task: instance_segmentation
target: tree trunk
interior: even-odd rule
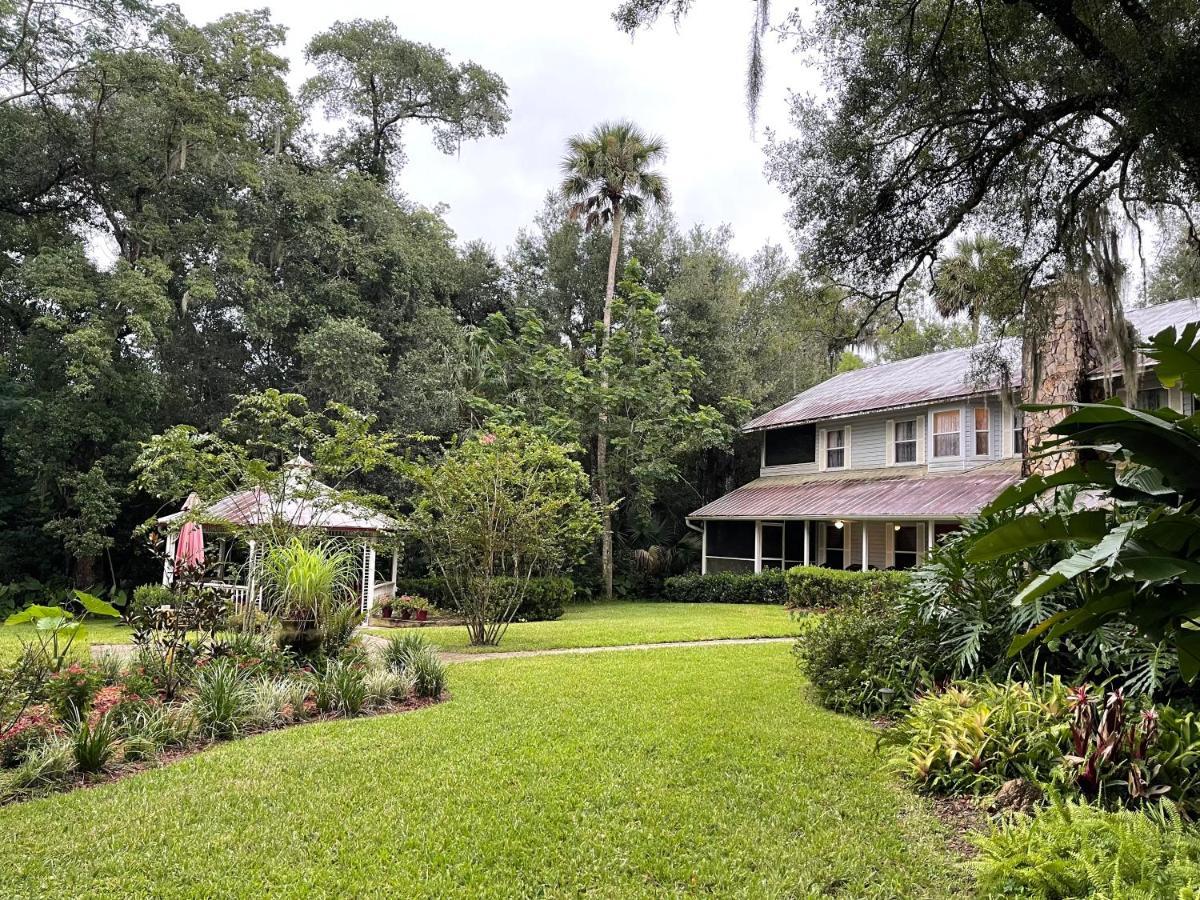
[[[598,498],[602,507],[602,565],[605,587],[605,598],[611,600],[613,595],[613,537],[607,469],[607,441],[605,431],[608,413],[602,408],[596,442],[596,466]],[[618,200],[615,205],[612,221],[612,235],[605,298],[603,310],[603,344],[601,348],[601,357],[607,348],[612,324],[612,303],[615,292],[616,276],[623,225],[623,210]],[[607,375],[602,373],[602,388],[607,388]]]

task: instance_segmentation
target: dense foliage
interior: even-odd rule
[[[450,450],[435,464],[410,464],[406,474],[420,491],[407,523],[413,537],[424,545],[454,610],[464,617],[473,644],[497,644],[519,609],[534,575],[554,575],[579,562],[598,534],[599,520],[582,467],[569,456],[569,449],[531,429],[497,424],[490,430],[477,433]]]
[[[782,604],[788,600],[788,584],[785,572],[778,570],[770,570],[755,574],[719,573],[701,575],[684,575],[667,578],[664,583],[663,598],[668,601],[677,602],[740,603],[765,603]]]
[[[1194,510],[1200,495],[1200,411],[1186,417],[1167,408],[1148,412],[1129,408],[1117,398],[1098,404],[1080,404],[1050,431],[1059,437],[1042,445],[1047,452],[1073,452],[1080,448],[1089,456],[1050,476],[1034,476],[1004,492],[989,508],[993,511],[1019,509],[1023,513],[977,537],[966,557],[981,562],[1008,559],[1034,548],[1060,548],[1059,560],[1041,568],[1014,593],[1012,604],[1029,606],[1063,588],[1073,588],[1079,602],[1038,617],[1038,624],[1012,643],[1014,653],[1037,639],[1053,640],[1075,633],[1089,633],[1112,621],[1130,624],[1151,641],[1165,640],[1177,650],[1180,676],[1190,683],[1200,674],[1200,605],[1193,586],[1200,580],[1200,518]],[[1172,327],[1156,336],[1145,351],[1156,363],[1161,383],[1200,393],[1200,326],[1190,325],[1178,336]],[[1087,504],[1074,504],[1081,491],[1093,491]],[[1049,503],[1044,497],[1065,496],[1065,502]],[[1089,457],[1092,447],[1102,450],[1097,459]]]
[[[1079,898],[1101,896],[1124,897],[1187,897],[1200,881],[1200,833],[1184,823],[1170,804],[1164,804],[1147,815],[1125,811],[1107,812],[1084,803],[1060,803],[1037,816],[1000,823],[988,834],[973,839],[981,854],[973,864],[980,896],[992,898],[1031,897]]]
[[[533,576],[528,579],[521,602],[514,617],[514,621],[548,621],[558,619],[563,615],[566,606],[576,598],[576,588],[574,582],[567,576]],[[419,578],[399,578],[396,584],[397,595],[408,594],[424,597],[441,609],[454,610],[454,602],[444,579],[435,577]]]
[[[841,605],[822,615],[817,623],[797,640],[793,651],[800,668],[821,704],[835,710],[866,715],[890,711],[905,705],[921,690],[929,687],[933,680],[927,669],[936,637],[932,629],[917,627],[912,620],[903,616],[895,596],[886,592],[858,590],[849,595]]]
[[[902,572],[838,570],[812,566],[798,566],[787,570],[786,576],[789,607],[812,609],[836,608],[849,605],[862,598],[872,597],[887,598],[894,601],[909,585],[909,576]]]

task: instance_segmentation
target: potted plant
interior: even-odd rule
[[[262,580],[268,607],[279,618],[281,626],[280,645],[302,656],[312,656],[319,651],[323,639],[320,625],[323,618],[342,601],[351,588],[353,572],[353,557],[346,549],[331,542],[308,544],[295,536],[287,542],[269,548],[263,557]]]
[[[411,604],[415,620],[420,622],[427,621],[431,607],[429,601],[422,597],[417,596],[412,598]]]
[[[393,614],[393,600],[388,598],[375,605],[374,611],[381,618],[387,620],[391,619]]]
[[[418,621],[425,621],[428,617],[428,613],[431,606],[426,599],[418,595],[411,595],[405,594],[394,599],[393,604],[400,610],[400,619],[405,620],[414,619]]]

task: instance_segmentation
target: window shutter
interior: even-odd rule
[[[894,420],[888,419],[885,424],[885,465],[890,466],[895,465],[896,458],[895,447],[895,425]]]
[[[847,424],[844,429],[844,443],[843,468],[848,469],[852,468],[851,427]]]
[[[894,523],[890,522],[884,522],[884,567],[894,567],[895,563],[894,554]]]
[[[826,430],[822,429],[818,431],[817,440],[817,446],[818,450],[817,454],[818,470],[825,471],[827,467],[828,454],[827,441],[827,434]]]
[[[1173,411],[1183,413],[1183,397],[1181,388],[1176,387],[1168,389],[1168,405]]]
[[[924,415],[917,417],[916,427],[917,437],[917,464],[924,464],[926,461],[926,449],[929,438],[927,433],[926,422],[926,418]]]

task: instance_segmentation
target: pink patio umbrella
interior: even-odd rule
[[[183,569],[199,570],[205,563],[203,530],[199,522],[187,521],[181,528],[177,540],[175,552],[175,565],[176,571]],[[199,497],[194,493],[188,497],[183,506],[183,510],[190,510],[199,504]]]

